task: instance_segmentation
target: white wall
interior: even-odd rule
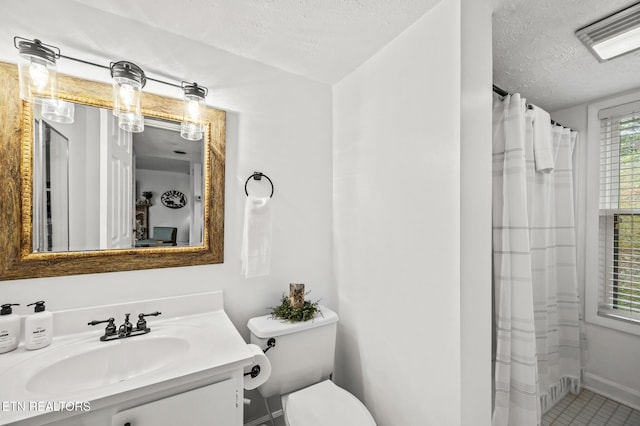
[[[486,0],[462,0],[462,19],[461,112],[461,206],[460,251],[461,261],[460,291],[461,311],[461,403],[462,425],[487,426],[491,423],[492,395],[491,365],[492,269],[492,216],[492,96],[490,88],[493,76],[492,45],[492,9]]]
[[[148,225],[149,233],[149,238],[153,238],[153,227],[158,226],[174,227],[178,228],[177,233],[177,239],[178,243],[188,244],[189,238],[190,222],[194,199],[189,196],[190,192],[190,178],[189,174],[154,170],[136,169],[136,186],[141,191],[150,191],[154,193],[153,201],[153,205],[149,207]],[[161,201],[161,195],[168,190],[176,190],[181,192],[187,196],[187,205],[182,208],[176,209],[169,208],[163,205]]]
[[[225,308],[239,331],[247,338],[246,322],[250,317],[267,313],[266,307],[276,305],[290,282],[304,282],[311,291],[310,297],[332,308],[337,308],[336,288],[331,276],[332,130],[332,95],[330,87],[149,27],[88,8],[74,1],[46,2],[13,0],[4,2],[0,18],[0,60],[15,62],[17,53],[12,44],[12,36],[37,37],[48,43],[57,44],[65,54],[105,63],[123,58],[136,62],[152,76],[166,75],[197,82],[210,88],[208,103],[227,110],[225,210],[225,256],[223,264],[0,282],[0,301],[25,304],[38,300],[46,300],[48,309],[55,310],[223,289],[225,294]],[[273,203],[273,255],[270,276],[246,280],[240,274],[240,248],[245,197],[244,181],[255,170],[267,173],[276,185]],[[106,82],[110,81],[109,72],[60,59],[58,70]],[[147,90],[169,96],[180,97],[179,90],[150,82]],[[256,192],[263,188],[257,185],[252,187]],[[17,313],[27,313],[21,306]]]
[[[587,322],[585,327],[588,349],[588,359],[585,367],[584,382],[586,387],[640,409],[640,369],[638,369],[638,354],[640,354],[640,336],[627,333]],[[589,141],[588,128],[587,103],[551,113],[553,119],[580,132],[580,142],[584,147]],[[578,246],[583,248],[578,254],[578,275],[580,292],[582,299],[584,313],[585,277],[585,250],[594,249],[585,246],[584,232],[578,232]],[[584,170],[576,182],[578,186],[579,196],[577,202],[577,210],[582,213],[578,217],[584,224],[584,214],[586,210],[586,201],[584,183],[585,177],[590,170]],[[574,165],[576,161],[576,155],[582,157],[582,164],[586,164],[586,148],[574,154]],[[597,100],[592,103],[601,102]]]
[[[473,425],[490,424],[490,205],[491,194],[490,152],[490,10],[480,8],[482,27],[463,35],[467,42],[474,32],[480,37],[475,55],[486,55],[479,68],[481,78],[464,75],[465,100],[472,103],[474,90],[486,123],[475,123],[477,150],[471,149],[469,127],[461,138],[461,64],[472,59],[475,54],[461,49],[461,1],[445,0],[334,87],[334,269],[338,285],[339,313],[336,380],[360,398],[369,407],[379,425],[460,425],[474,414]],[[486,264],[475,274],[481,308],[474,324],[460,306],[470,307],[470,299],[461,296],[461,289],[469,290],[474,269],[467,251],[462,253],[461,245],[475,239]],[[460,231],[475,222],[467,215],[461,215],[462,204],[469,209],[474,187],[487,198],[476,206],[487,230],[463,236]],[[467,154],[462,160],[461,145],[485,158],[474,181],[460,166],[473,163]],[[480,365],[461,355],[462,349],[471,350],[472,332],[480,332],[481,342],[473,350],[480,354]],[[464,384],[481,387],[477,405],[466,404],[473,395],[461,393]]]

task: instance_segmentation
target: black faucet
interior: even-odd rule
[[[144,318],[148,316],[158,316],[162,313],[157,311],[152,313],[146,314],[140,313],[138,316],[138,321],[136,325],[136,330],[149,330],[147,327],[147,322]]]
[[[99,338],[101,341],[105,341],[109,339],[111,337],[116,335],[117,333],[115,323],[115,321],[113,317],[110,318],[106,320],[94,320],[88,323],[88,325],[95,326],[95,325],[103,323],[108,322],[108,324],[105,329],[105,334]]]
[[[106,341],[137,336],[149,333],[151,330],[147,326],[147,322],[144,317],[151,316],[158,316],[162,313],[157,311],[149,314],[144,314],[142,313],[138,315],[138,321],[134,330],[133,324],[129,321],[130,313],[126,313],[124,323],[116,329],[115,321],[113,317],[106,320],[95,320],[88,323],[88,325],[94,326],[103,323],[108,322],[104,335],[100,337],[100,341]]]
[[[130,313],[126,313],[125,315],[125,319],[124,323],[120,326],[118,330],[118,334],[120,338],[129,337],[131,334],[133,327],[133,326],[129,321]]]

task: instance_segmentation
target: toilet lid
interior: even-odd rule
[[[288,395],[285,411],[286,419],[290,425],[301,426],[375,426],[375,422],[365,406],[353,395],[337,386],[330,379]]]

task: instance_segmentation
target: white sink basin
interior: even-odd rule
[[[179,337],[161,336],[155,339],[150,335],[145,338],[135,337],[107,342],[101,342],[103,346],[94,347],[90,350],[67,354],[63,351],[56,357],[47,357],[49,362],[42,365],[34,372],[26,384],[26,390],[39,394],[59,395],[60,393],[85,391],[125,381],[138,376],[149,373],[167,366],[188,352],[189,342]]]

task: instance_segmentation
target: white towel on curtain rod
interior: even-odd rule
[[[552,171],[554,167],[555,157],[556,152],[552,143],[551,126],[551,118],[549,113],[538,107],[530,104],[531,108],[527,110],[526,114],[532,121],[531,127],[533,131],[532,135],[533,141],[533,159],[535,162],[535,171],[543,173],[548,173]]]
[[[496,336],[495,390],[493,426],[537,426],[544,411],[551,406],[568,390],[577,391],[580,386],[580,343],[572,177],[571,154],[575,140],[575,132],[550,125],[548,113],[526,109],[524,100],[517,93],[494,103],[493,200],[493,241]],[[543,149],[539,156],[535,154],[535,149]]]

